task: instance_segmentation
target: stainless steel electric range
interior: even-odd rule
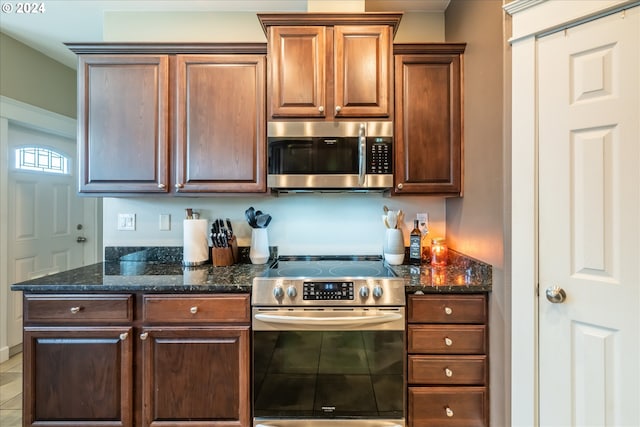
[[[254,278],[252,299],[253,353],[253,427],[318,427],[322,426],[395,427],[405,426],[404,376],[405,298],[404,282],[378,257],[333,256],[329,257],[280,257],[263,276]]]

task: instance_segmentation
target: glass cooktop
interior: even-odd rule
[[[280,256],[274,264],[264,273],[263,277],[286,277],[325,278],[352,277],[383,278],[396,277],[395,272],[385,264],[381,257],[377,256]]]

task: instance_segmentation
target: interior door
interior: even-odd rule
[[[74,170],[76,146],[75,141],[55,135],[16,125],[10,125],[8,132],[9,147],[8,214],[8,283],[13,283],[82,266],[84,262],[84,243],[83,238],[93,240],[93,236],[88,236],[84,226],[84,200],[76,196],[76,183]],[[59,173],[22,169],[17,166],[15,150],[23,147],[40,147],[62,155],[68,159],[68,173]],[[11,347],[22,342],[22,296],[20,292],[10,292],[8,304],[8,345]],[[47,161],[44,157],[48,151],[43,151],[25,159],[22,163],[39,165],[46,169],[45,165]],[[51,166],[55,169],[58,160],[52,160]]]
[[[541,38],[538,43],[539,105],[539,400],[540,426],[640,426],[640,266],[640,68],[640,8],[637,7]]]

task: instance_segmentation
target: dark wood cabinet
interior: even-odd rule
[[[174,426],[206,426],[243,427],[249,425],[250,413],[250,335],[249,294],[210,295],[115,295],[108,294],[76,295],[26,294],[24,298],[25,312],[24,343],[24,426],[80,425],[85,426],[149,426],[168,423]]]
[[[148,193],[238,193],[266,191],[265,122],[266,64],[266,44],[128,44],[67,45],[79,56],[78,81],[78,113],[80,142],[80,192],[97,194]]]
[[[486,294],[473,294],[467,295],[452,294],[448,295],[409,295],[407,313],[408,324],[407,341],[408,427],[442,426],[463,427],[473,426],[489,427],[489,415],[487,307]]]
[[[395,181],[394,194],[429,194],[451,196],[461,196],[463,191],[463,104],[462,100],[463,54],[466,44],[394,44],[395,66]]]
[[[169,189],[169,63],[167,55],[127,55],[104,54],[100,55],[80,55],[78,65],[79,191],[83,193],[124,192],[145,192],[166,193]]]
[[[393,113],[393,82],[392,44],[393,36],[402,14],[303,14],[258,14],[266,32],[268,41],[269,69],[268,76],[269,118],[313,118],[330,120],[344,118],[390,118]]]
[[[265,82],[265,55],[176,55],[176,117],[175,121],[176,139],[176,182],[176,192],[266,192],[266,156]]]

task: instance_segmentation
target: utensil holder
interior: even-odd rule
[[[212,247],[211,252],[212,264],[215,266],[228,266],[232,265],[237,261],[238,257],[238,250],[237,241],[235,237],[234,237],[229,240],[229,247]]]
[[[249,252],[249,257],[253,265],[254,264],[264,264],[268,261],[270,256],[267,229],[265,228],[254,228],[252,230],[250,251]]]
[[[402,229],[386,229],[385,239],[383,247],[384,258],[390,265],[399,265],[403,263],[405,254],[404,239]]]

